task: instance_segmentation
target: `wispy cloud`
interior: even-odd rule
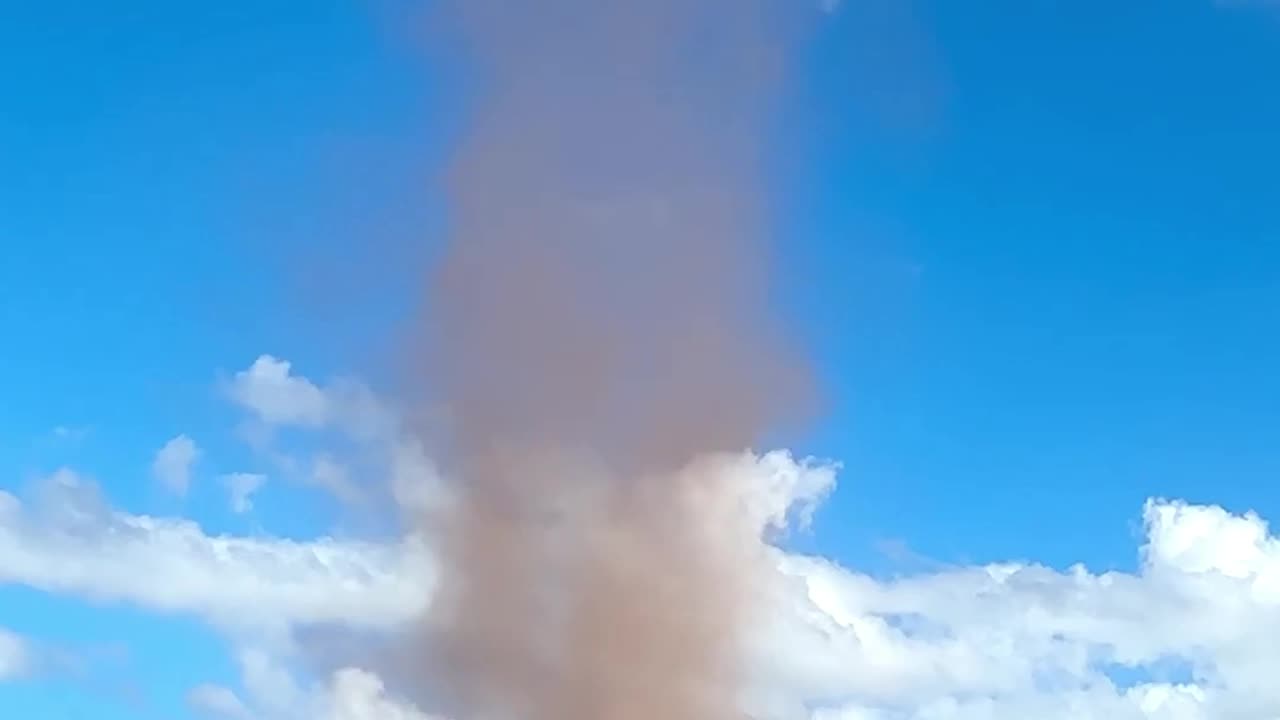
[[[52,431],[52,436],[58,441],[75,444],[80,442],[86,438],[90,432],[90,428],[81,426],[58,425]]]
[[[228,491],[230,507],[234,513],[241,514],[247,513],[253,509],[252,497],[265,484],[267,479],[265,475],[254,473],[233,473],[224,476],[220,479]]]
[[[215,720],[248,720],[251,716],[250,711],[234,691],[225,687],[209,684],[203,684],[191,689],[187,696],[187,704],[197,715]]]
[[[30,667],[30,653],[27,641],[21,636],[13,632],[0,627],[0,681],[12,680],[26,674]]]
[[[185,435],[178,435],[170,440],[157,452],[152,464],[152,472],[156,479],[172,492],[179,495],[186,495],[190,485],[192,467],[200,457],[201,451],[193,440]]]

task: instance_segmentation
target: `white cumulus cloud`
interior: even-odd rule
[[[64,469],[41,485],[35,505],[0,491],[0,583],[15,583],[51,592],[129,603],[150,610],[197,614],[222,625],[279,626],[313,623],[339,623],[361,628],[401,624],[420,611],[430,592],[432,558],[420,542],[410,538],[395,544],[379,544],[321,538],[309,541],[208,535],[192,520],[127,514],[105,506],[93,484]]]
[[[347,504],[354,504],[368,499],[368,488],[351,480],[353,468],[359,465],[362,474],[371,469],[380,474],[390,474],[392,466],[400,462],[400,448],[412,441],[402,429],[400,418],[367,387],[356,379],[340,378],[320,384],[294,372],[292,363],[263,354],[250,367],[236,373],[226,387],[229,398],[249,415],[240,427],[242,437],[257,451],[273,462],[283,476],[295,482],[322,490]],[[333,431],[352,442],[344,443],[341,452],[325,449],[310,453],[294,448],[287,452],[277,445],[277,431],[285,429],[300,431]]]
[[[1280,626],[1280,540],[1260,516],[1157,498],[1140,508],[1144,531],[1131,572],[1095,572],[1083,566],[1056,568],[1021,562],[945,567],[899,577],[875,577],[826,558],[788,552],[776,545],[791,527],[802,526],[834,486],[837,468],[776,453],[707,459],[689,471],[733,472],[740,494],[705,504],[710,521],[745,517],[774,582],[765,591],[766,611],[748,635],[749,686],[743,700],[755,718],[785,720],[1245,720],[1280,717],[1280,646],[1271,641]],[[30,499],[0,493],[0,580],[62,594],[128,603],[145,609],[196,615],[225,630],[241,650],[241,687],[193,689],[192,704],[231,718],[242,712],[254,720],[420,720],[435,708],[413,708],[374,668],[338,661],[318,682],[306,680],[305,663],[289,663],[291,628],[332,624],[353,632],[408,631],[432,600],[433,556],[428,537],[372,542],[319,538],[309,540],[211,535],[191,520],[137,515],[116,510],[79,474],[63,469],[42,483]],[[383,453],[382,481],[405,508],[431,508],[446,497],[442,480],[422,446],[398,428],[393,414],[358,382],[318,384],[293,374],[288,363],[265,356],[236,378],[238,398],[260,421],[303,428],[336,427]],[[244,643],[270,637],[279,642],[254,649]],[[0,634],[0,676],[7,665]]]
[[[779,570],[792,581],[779,600],[779,621],[757,645],[761,684],[773,688],[764,696],[778,708],[820,707],[825,716],[855,718],[1219,718],[1280,716],[1280,693],[1269,680],[1280,667],[1280,651],[1259,631],[1280,626],[1280,597],[1273,579],[1280,573],[1280,552],[1264,521],[1253,515],[1233,515],[1218,507],[1151,500],[1144,509],[1146,539],[1137,573],[1092,573],[1080,566],[1063,571],[1027,564],[963,567],[892,580],[877,580],[820,558],[779,555]]]
[[[250,367],[235,374],[227,388],[230,398],[269,428],[282,427],[311,428],[336,427],[359,439],[372,440],[384,438],[396,431],[396,419],[380,400],[361,382],[348,378],[339,378],[322,385],[295,373],[290,362],[266,354],[256,359]]]
[[[373,673],[357,668],[344,668],[334,674],[321,699],[323,718],[327,720],[431,720],[429,716],[406,701],[390,695],[379,677]]]
[[[318,427],[326,424],[330,415],[330,404],[323,391],[307,379],[292,374],[292,363],[267,355],[258,357],[248,369],[236,373],[230,385],[229,391],[233,400],[257,414],[265,423],[276,425],[296,425]]]

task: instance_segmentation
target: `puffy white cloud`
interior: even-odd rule
[[[184,495],[189,487],[192,467],[200,455],[200,450],[192,439],[185,435],[178,435],[170,440],[157,452],[152,465],[153,475],[170,490],[176,494]]]
[[[267,479],[265,475],[253,473],[234,473],[223,476],[222,481],[227,490],[231,509],[239,515],[251,511],[253,507],[252,497],[265,483]]]
[[[1271,687],[1280,658],[1269,631],[1280,626],[1280,601],[1268,593],[1268,579],[1280,566],[1276,540],[1256,515],[1233,515],[1217,507],[1152,500],[1144,510],[1146,535],[1137,572],[1092,573],[1080,566],[1062,570],[1018,563],[954,568],[884,580],[855,572],[824,559],[771,551],[777,570],[773,611],[751,636],[752,688],[745,701],[756,717],[834,720],[1010,720],[1033,717],[1055,720],[1210,720],[1276,717],[1280,712],[1280,693]],[[245,659],[245,683],[265,719],[293,720],[286,709],[305,707],[310,716],[332,720],[417,719],[427,715],[390,693],[376,675],[364,669],[341,669],[320,686],[301,686],[264,652]],[[812,503],[831,487],[832,468],[799,463],[782,452],[731,465],[761,491],[751,496],[762,527],[780,525],[802,499]]]
[[[235,373],[228,390],[233,400],[253,412],[264,422],[271,425],[293,425],[319,427],[329,422],[331,411],[330,401],[322,390],[307,379],[293,375],[291,363],[268,355],[258,357],[249,369]]]
[[[1280,715],[1280,691],[1271,680],[1280,664],[1280,650],[1268,640],[1280,624],[1280,544],[1260,518],[1208,506],[1152,500],[1144,509],[1146,535],[1137,572],[1092,573],[1080,566],[1062,570],[1021,563],[951,568],[894,579],[873,578],[827,560],[765,548],[777,571],[771,614],[751,635],[752,685],[749,701],[760,716],[844,719],[1095,718],[1199,720]],[[221,626],[282,627],[334,623],[356,629],[394,629],[414,620],[430,600],[432,555],[421,539],[385,544],[320,539],[308,541],[208,536],[191,521],[130,515],[111,510],[81,476],[62,470],[42,485],[33,505],[0,493],[0,582],[18,582],[51,591],[122,601],[157,610],[196,613]],[[288,708],[330,708],[345,720],[374,707],[375,717],[416,717],[418,711],[390,698],[368,671],[352,670],[316,687],[301,686],[265,652],[246,653],[244,682],[256,717],[277,718]],[[747,512],[757,528],[774,532],[796,522],[831,489],[835,471],[829,466],[800,463],[783,452],[730,460],[726,467],[743,478],[741,502],[722,511]],[[205,689],[204,700],[228,696]]]
[[[30,506],[9,493],[0,493],[0,583],[17,583],[46,591],[128,603],[159,611],[199,614],[223,626],[284,626],[314,623],[340,623],[358,627],[384,627],[403,623],[422,609],[430,593],[432,558],[420,541],[410,538],[398,544],[377,544],[321,538],[305,542],[280,539],[206,535],[195,522],[122,513],[105,506],[92,483],[64,469],[41,484],[36,503]]]
[[[354,379],[341,377],[321,386],[303,376],[295,374],[291,363],[268,355],[261,355],[248,369],[236,373],[226,390],[234,402],[252,413],[257,420],[269,427],[325,428],[334,427],[362,440],[375,440],[385,438],[397,432],[397,418],[365,385]]]
[[[253,447],[271,460],[284,476],[302,484],[323,490],[345,503],[353,504],[369,499],[370,490],[390,490],[393,499],[400,501],[399,485],[394,476],[401,474],[402,448],[415,442],[403,429],[399,416],[361,382],[348,378],[340,378],[321,384],[295,373],[291,363],[263,354],[247,369],[236,373],[227,387],[228,396],[250,415],[240,429],[242,435]],[[299,454],[282,451],[275,444],[276,430],[285,429],[335,431],[354,443],[342,443],[342,452],[326,448],[315,452],[310,460],[303,460]],[[390,479],[386,484],[353,482],[351,475],[358,465],[362,473],[367,471]]]
[[[391,696],[378,676],[370,672],[355,668],[344,668],[335,673],[321,701],[323,708],[321,717],[327,720],[429,720],[429,716],[406,701]]]
[[[1143,511],[1147,538],[1138,572],[1093,574],[1080,566],[1060,571],[1034,565],[1014,564],[956,568],[893,580],[879,580],[846,570],[824,559],[778,555],[780,571],[790,582],[779,595],[779,622],[759,639],[757,672],[768,702],[780,709],[820,706],[824,715],[851,718],[1203,718],[1274,717],[1280,715],[1280,693],[1271,680],[1280,665],[1280,651],[1267,638],[1280,624],[1280,602],[1274,579],[1280,571],[1279,544],[1256,515],[1234,516],[1220,508],[1152,500]]]
[[[791,554],[768,544],[806,520],[835,484],[836,468],[776,454],[706,459],[735,477],[740,494],[708,498],[708,521],[747,518],[745,542],[757,542],[774,575],[765,615],[749,637],[750,690],[744,699],[756,717],[840,720],[1011,720],[1029,717],[1054,719],[1225,720],[1280,717],[1280,648],[1270,641],[1280,626],[1280,541],[1258,515],[1155,499],[1142,509],[1145,532],[1135,572],[1092,572],[1083,567],[1056,569],[1023,562],[947,568],[887,579],[860,573],[823,558]],[[236,634],[235,638],[289,637],[292,626],[335,623],[357,631],[400,629],[429,605],[433,579],[431,550],[423,537],[386,543],[209,536],[193,522],[126,514],[109,508],[90,483],[71,471],[60,471],[43,484],[31,503],[0,492],[0,579],[57,592],[126,602],[155,610],[198,614],[234,632],[248,626],[273,632]],[[293,374],[288,363],[265,356],[234,378],[232,396],[266,425],[337,429],[379,455],[381,480],[403,507],[422,511],[447,500],[446,485],[420,442],[402,431],[394,414],[358,382],[317,384]],[[424,717],[367,669],[344,668],[317,683],[300,682],[280,659],[289,650],[271,646],[241,653],[243,693],[209,687],[193,691],[193,703],[233,716],[243,710],[256,720],[418,720]],[[320,455],[334,466],[317,474],[349,482],[347,457]]]
[[[21,676],[29,670],[30,656],[28,644],[20,635],[0,627],[0,681],[10,680]]]
[[[1137,573],[1093,573],[1079,566],[1062,571],[1023,563],[954,568],[888,580],[853,572],[823,558],[800,556],[765,547],[777,569],[773,611],[752,636],[753,702],[760,714],[776,717],[956,719],[1016,717],[1194,719],[1271,716],[1280,713],[1280,693],[1272,681],[1280,656],[1268,639],[1280,623],[1280,544],[1259,517],[1177,502],[1151,501],[1144,509],[1146,536]],[[191,521],[130,515],[111,510],[81,476],[62,470],[42,485],[34,506],[0,494],[0,579],[54,591],[123,601],[158,610],[197,613],[222,626],[284,626],[333,622],[355,628],[397,628],[417,617],[431,596],[431,554],[419,539],[386,545],[319,539],[310,542],[209,536]],[[323,686],[303,690],[266,652],[246,653],[243,664],[254,711],[283,719],[288,708],[309,707],[315,716],[346,720],[366,717],[417,718],[420,711],[389,698],[376,677],[363,670],[342,671]],[[798,462],[783,452],[728,460],[725,469],[742,476],[743,495],[732,505],[712,511],[746,512],[758,530],[778,531],[799,520],[832,488],[834,469]],[[236,712],[229,695],[206,688],[196,694],[206,706]]]

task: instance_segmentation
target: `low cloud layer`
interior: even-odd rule
[[[739,474],[744,493],[731,511],[750,514],[776,579],[767,617],[751,637],[752,685],[742,704],[756,717],[789,720],[1102,719],[1205,720],[1270,717],[1280,714],[1280,690],[1271,682],[1280,657],[1269,631],[1280,621],[1280,541],[1260,517],[1156,498],[1140,509],[1144,531],[1136,572],[1095,573],[1081,566],[1063,570],[1023,563],[964,566],[890,579],[874,577],[825,558],[792,554],[769,543],[800,524],[835,484],[836,468],[775,453],[718,458],[722,471]],[[385,634],[414,624],[432,599],[432,539],[411,535],[395,541],[367,542],[320,537],[309,541],[212,535],[188,519],[146,517],[112,508],[85,477],[66,469],[44,480],[28,498],[0,493],[0,583],[203,618],[240,647],[240,686],[192,688],[190,701],[203,715],[261,720],[421,720],[435,709],[411,704],[376,665],[355,657],[313,677],[289,638],[311,627],[338,627],[352,633]],[[0,678],[22,669],[25,644],[16,636],[0,633]],[[434,501],[431,471],[399,481],[415,489],[421,502]],[[386,453],[404,452],[402,444],[388,439]],[[400,468],[429,461],[419,454]],[[325,421],[344,424],[339,411]]]
[[[221,626],[259,629],[298,624],[338,623],[364,627],[404,622],[418,611],[429,590],[429,560],[422,545],[410,538],[394,546],[322,538],[307,542],[255,537],[209,536],[192,520],[131,515],[106,506],[94,484],[70,470],[61,470],[42,483],[31,502],[0,491],[0,583],[20,584],[48,592],[128,604],[160,612],[195,614]]]

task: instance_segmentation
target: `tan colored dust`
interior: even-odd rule
[[[733,511],[733,480],[701,457],[747,449],[799,409],[806,378],[780,330],[770,303],[770,227],[764,166],[797,6],[782,0],[445,0],[448,26],[465,47],[475,89],[469,122],[447,172],[449,243],[430,281],[428,346],[449,414],[448,470],[457,481],[458,502],[444,523],[442,588],[433,610],[432,665],[459,720],[728,720],[737,716],[742,632],[751,622],[760,579],[747,517]]]

